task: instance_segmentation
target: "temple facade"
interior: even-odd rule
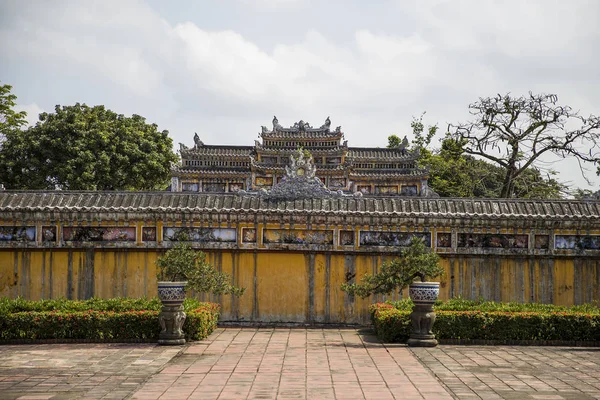
[[[302,120],[285,129],[274,116],[271,130],[264,126],[259,134],[260,140],[255,140],[254,146],[205,145],[196,133],[192,149],[180,143],[181,164],[173,168],[171,191],[216,193],[269,190],[285,177],[285,169],[289,164],[291,154],[302,148],[313,157],[316,168],[316,175],[329,190],[373,195],[430,196],[434,194],[427,187],[428,170],[417,167],[418,153],[409,150],[406,138],[397,148],[349,147],[340,126],[332,130],[329,117],[317,129]]]

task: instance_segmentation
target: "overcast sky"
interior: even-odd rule
[[[12,85],[20,108],[27,111],[32,122],[40,111],[52,111],[55,105],[100,104],[125,115],[138,114],[170,132],[173,141],[192,145],[195,131],[206,144],[253,145],[262,124],[270,127],[274,114],[285,127],[301,119],[319,127],[329,115],[333,126],[341,125],[350,146],[386,146],[389,134],[410,135],[410,120],[426,110],[425,123],[446,125],[467,120],[469,102],[499,93],[526,94],[530,91],[558,94],[560,103],[579,109],[583,115],[600,114],[600,1],[485,1],[317,0],[53,1],[4,0],[0,1],[0,81]],[[559,171],[561,180],[580,187],[598,189],[600,180],[590,165],[588,176],[596,186],[588,186],[578,172],[577,164],[562,162],[549,166]]]

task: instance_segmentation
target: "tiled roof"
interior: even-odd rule
[[[368,170],[364,169],[358,170],[354,170],[350,173],[350,177],[371,178],[375,178],[379,177],[388,179],[391,178],[411,176],[411,177],[422,176],[428,176],[428,170],[418,169],[414,169],[391,169],[387,170],[383,169],[378,169]]]
[[[227,156],[250,156],[254,150],[254,146],[228,146],[206,145],[202,145],[204,146],[194,148],[186,149],[181,151],[182,158],[191,159],[195,156],[204,155]]]
[[[347,146],[339,145],[338,146],[326,147],[321,147],[303,146],[303,148],[309,151],[313,155],[327,155],[332,154],[339,155],[343,154],[348,150]],[[257,144],[256,148],[260,153],[265,154],[271,154],[286,155],[294,153],[297,151],[297,147],[287,147],[265,146],[261,144]]]
[[[288,128],[283,128],[278,130],[266,132],[261,133],[260,135],[263,139],[282,138],[325,138],[330,139],[341,138],[344,134],[340,131],[334,131],[323,129],[312,129],[303,131],[299,130],[295,130]]]
[[[359,159],[375,159],[383,161],[395,159],[403,160],[407,160],[416,159],[417,155],[412,152],[408,151],[403,151],[399,149],[377,148],[370,148],[348,147],[348,158]]]
[[[263,170],[282,172],[282,173],[286,171],[285,167],[280,165],[275,164],[271,164],[260,162],[252,162],[252,166],[257,170],[265,171]],[[326,171],[341,170],[346,170],[348,165],[342,164],[315,164],[317,171],[328,170]]]
[[[522,219],[583,220],[587,222],[600,222],[600,201],[546,200],[469,199],[447,198],[436,199],[411,197],[351,197],[278,201],[269,200],[251,195],[180,193],[164,192],[121,192],[3,191],[0,194],[0,218],[4,213],[19,212],[133,212],[149,213],[182,212],[205,213],[209,212],[287,214],[293,213],[312,214],[392,216],[405,217],[474,218],[499,218]]]
[[[211,175],[220,176],[222,175],[238,177],[247,177],[251,172],[250,168],[237,167],[226,169],[228,168],[219,168],[211,169],[211,167],[177,167],[171,170],[171,172],[176,175],[191,174],[196,175],[200,174],[204,176],[205,175]]]

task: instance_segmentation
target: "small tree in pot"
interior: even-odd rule
[[[185,289],[191,289],[201,293],[226,294],[233,294],[240,297],[244,292],[245,288],[240,288],[231,284],[231,278],[228,274],[217,271],[212,265],[207,262],[205,252],[193,250],[189,243],[182,242],[177,244],[157,259],[156,264],[158,268],[157,274],[158,284],[158,293],[163,305],[159,318],[162,330],[159,336],[159,344],[184,344],[185,340],[182,329],[186,316],[182,305],[185,298]]]
[[[436,317],[432,307],[439,294],[439,282],[428,282],[429,279],[443,276],[445,271],[439,264],[439,256],[426,246],[420,237],[412,237],[409,247],[402,250],[398,257],[383,263],[378,273],[372,275],[366,274],[359,283],[343,283],[341,288],[349,294],[365,298],[373,294],[389,294],[394,290],[403,288],[409,285],[409,295],[415,304],[411,315],[412,332],[408,342],[409,346],[424,346],[431,347],[437,345],[437,341],[431,330]],[[414,282],[416,278],[420,278],[420,282]]]

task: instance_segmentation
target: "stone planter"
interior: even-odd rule
[[[182,329],[186,316],[183,310],[183,302],[185,299],[185,288],[188,282],[176,282],[158,281],[158,296],[161,301],[163,306],[159,315],[159,321],[162,329],[159,335],[158,343],[164,345],[176,345],[185,344],[185,338]]]
[[[412,300],[414,304],[413,310],[411,314],[412,331],[408,341],[408,346],[419,347],[435,347],[438,343],[434,335],[431,330],[435,319],[435,313],[433,310],[433,306],[439,295],[439,282],[415,282],[409,285],[409,296]]]

